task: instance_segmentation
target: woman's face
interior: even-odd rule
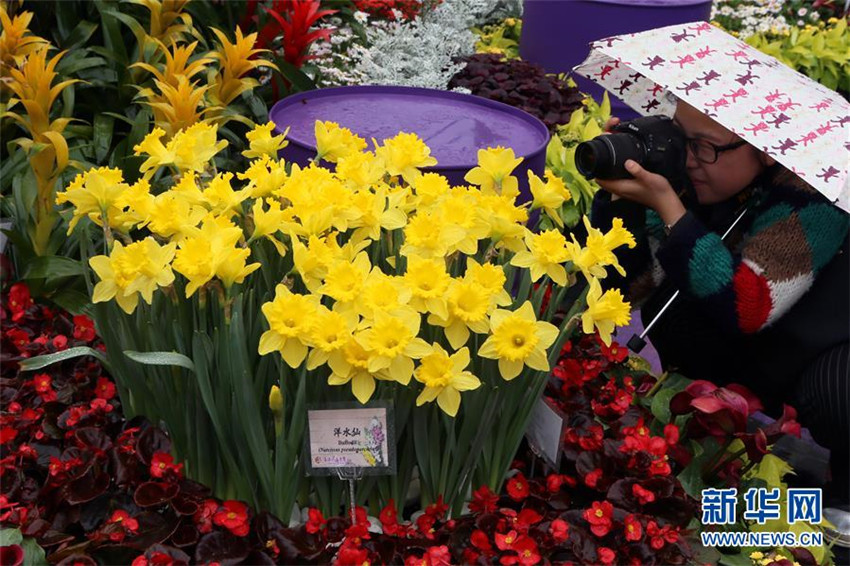
[[[749,144],[719,153],[717,161],[711,164],[697,160],[689,148],[687,155],[687,170],[700,204],[713,204],[725,201],[745,188],[767,167],[774,163],[773,159]],[[738,136],[693,107],[679,100],[674,117],[675,123],[681,127],[688,138],[705,140],[716,146],[723,146],[741,140]]]

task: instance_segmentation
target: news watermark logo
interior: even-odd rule
[[[815,525],[822,522],[822,490],[818,488],[787,488],[787,502],[784,518],[782,515],[781,492],[780,488],[750,488],[743,495],[744,509],[741,518],[762,525],[771,520],[783,520],[789,526],[799,522]],[[769,532],[730,531],[726,532],[701,532],[703,546],[730,546],[734,547],[751,546],[819,546],[823,544],[823,532]],[[709,488],[702,491],[702,512],[701,521],[703,525],[733,525],[737,522],[739,501],[737,488],[716,489]]]

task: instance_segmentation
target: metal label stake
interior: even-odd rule
[[[355,496],[356,482],[363,478],[363,468],[339,468],[335,471],[340,479],[348,482],[349,494],[351,526],[356,525],[356,498]]]

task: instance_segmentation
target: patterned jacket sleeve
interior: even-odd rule
[[[725,330],[738,334],[756,333],[769,326],[786,313],[811,287],[820,270],[835,256],[847,237],[850,229],[850,217],[804,183],[791,182],[787,179],[768,187],[761,203],[748,213],[754,216],[738,252],[731,252],[716,233],[709,231],[690,211],[678,221],[657,254],[661,266],[681,291],[695,298],[707,314]]]

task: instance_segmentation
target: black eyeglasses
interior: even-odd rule
[[[698,161],[708,164],[713,164],[717,162],[719,156],[722,152],[736,149],[746,144],[746,140],[740,140],[729,144],[718,146],[706,140],[702,139],[687,138],[686,141],[691,152]]]

